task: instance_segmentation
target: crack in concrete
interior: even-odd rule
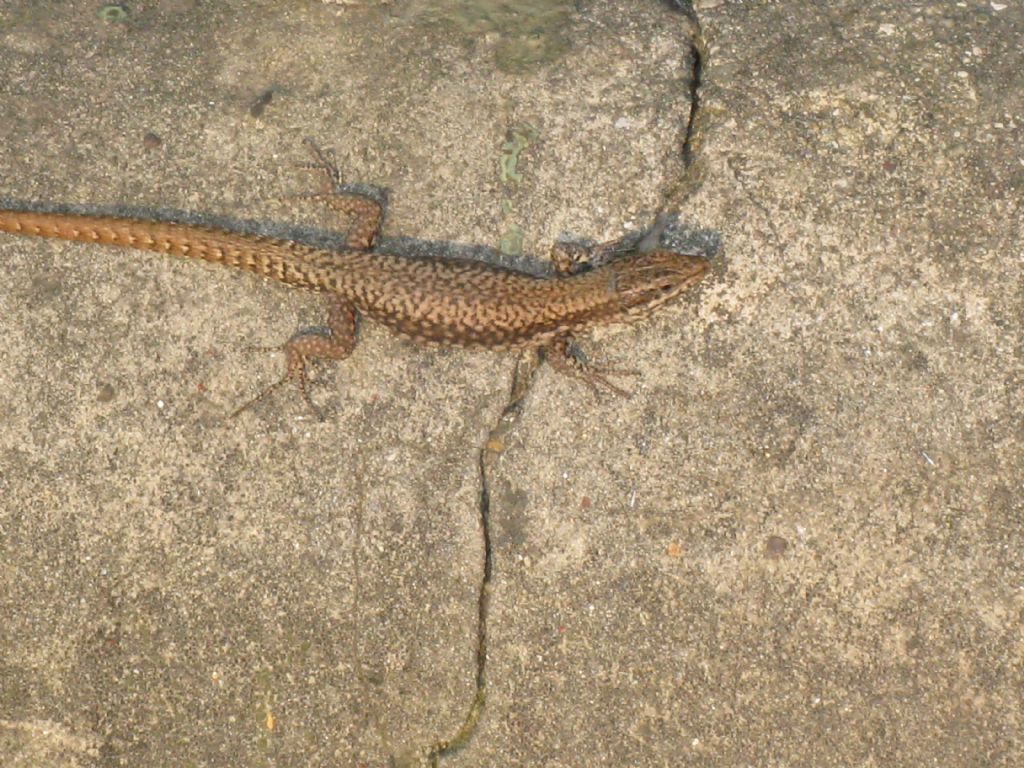
[[[691,3],[678,3],[678,7],[687,17],[691,26],[690,34],[692,46],[691,53],[691,66],[692,72],[689,97],[690,107],[681,153],[687,170],[693,166],[700,136],[698,117],[700,110],[700,92],[704,68],[707,58],[707,49],[699,19]]]
[[[493,556],[489,472],[504,449],[505,438],[517,423],[523,411],[524,402],[543,357],[538,351],[524,353],[519,359],[513,378],[509,399],[497,422],[491,429],[479,453],[478,466],[480,478],[479,516],[483,553],[483,567],[478,595],[475,691],[461,726],[453,736],[438,741],[426,754],[427,764],[436,768],[442,759],[452,755],[467,745],[477,730],[486,700],[487,628],[493,567]],[[675,207],[701,185],[701,175],[696,156],[699,151],[703,114],[700,109],[700,92],[703,72],[707,64],[707,48],[698,16],[691,1],[667,0],[667,5],[685,16],[689,26],[691,49],[690,63],[692,72],[689,93],[690,108],[681,149],[685,171],[679,182],[665,197],[666,207]]]
[[[486,698],[487,628],[493,567],[493,551],[491,531],[489,470],[503,450],[506,435],[513,429],[523,411],[523,405],[541,361],[537,351],[530,351],[520,357],[514,374],[509,400],[495,425],[489,430],[487,438],[480,449],[478,463],[480,479],[479,516],[483,553],[482,579],[479,586],[475,687],[474,695],[462,724],[454,736],[437,742],[426,755],[429,766],[438,766],[442,758],[452,755],[468,743],[477,728]]]
[[[701,93],[704,83],[704,74],[708,64],[709,54],[701,23],[692,2],[681,0],[666,0],[668,5],[679,12],[685,17],[691,45],[690,58],[691,74],[689,92],[690,109],[687,119],[681,150],[685,171],[678,183],[668,190],[665,199],[665,208],[680,209],[684,200],[701,186],[703,170],[698,158],[703,133],[705,112],[702,108]]]

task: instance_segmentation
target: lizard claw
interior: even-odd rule
[[[321,423],[325,418],[323,412],[313,402],[308,392],[308,379],[306,375],[304,361],[300,363],[297,371],[289,367],[289,371],[277,381],[262,390],[254,397],[244,403],[233,411],[229,418],[235,418],[243,412],[252,408],[274,393],[287,383],[293,380],[297,380],[302,397],[309,409]]]
[[[319,421],[324,421],[324,414],[313,402],[309,394],[308,387],[309,383],[306,368],[308,356],[298,347],[303,336],[318,335],[318,331],[314,329],[297,335],[284,344],[269,346],[252,345],[242,348],[247,352],[283,352],[286,356],[286,372],[280,379],[262,390],[257,395],[241,405],[230,414],[230,419],[255,406],[289,382],[296,381],[302,397],[309,409]]]
[[[599,398],[607,392],[619,397],[630,397],[632,392],[619,386],[611,381],[607,376],[641,376],[640,372],[634,369],[627,369],[604,367],[595,367],[587,364],[577,367],[570,364],[568,372],[571,376],[580,380]]]
[[[325,177],[324,194],[329,194],[342,185],[341,173],[336,164],[329,155],[329,152],[321,149],[311,137],[305,137],[302,142],[312,156],[312,160],[295,164],[299,169],[322,172]]]
[[[639,376],[640,372],[634,369],[626,369],[604,366],[597,366],[590,364],[586,357],[571,338],[561,338],[552,343],[546,350],[545,357],[557,371],[582,381],[599,398],[604,390],[621,397],[628,397],[631,393],[610,380],[608,376]]]

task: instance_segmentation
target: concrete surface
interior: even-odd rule
[[[650,225],[659,211],[679,208],[678,242],[693,234],[716,251],[715,275],[688,298],[638,326],[599,332],[582,341],[591,356],[643,372],[630,399],[595,400],[584,387],[541,367],[510,406],[515,356],[415,348],[368,324],[352,359],[320,370],[314,396],[330,413],[318,424],[295,398],[283,395],[232,421],[225,415],[278,372],[279,359],[246,351],[323,319],[316,298],[216,268],[84,245],[0,237],[0,717],[0,765],[13,766],[449,766],[1010,766],[1024,764],[1023,225],[1024,10],[1014,2],[697,3],[696,25],[662,1],[522,4],[400,1],[384,5],[166,0],[129,6],[124,21],[101,20],[98,3],[9,1],[0,7],[0,198],[232,221],[242,228],[281,232],[338,227],[314,207],[280,197],[315,183],[294,168],[307,134],[333,149],[348,177],[391,189],[386,234],[444,247],[472,243],[542,256],[562,232],[604,241]],[[482,712],[475,711],[485,523],[491,536]],[[697,123],[691,130],[691,39],[703,53]]]

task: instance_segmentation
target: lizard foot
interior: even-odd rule
[[[628,397],[631,393],[610,380],[608,376],[639,376],[640,372],[634,369],[627,369],[605,366],[597,366],[590,363],[579,349],[571,338],[565,337],[553,341],[545,350],[545,357],[555,370],[583,382],[599,398],[604,390],[620,397]]]
[[[286,384],[293,381],[297,383],[301,395],[309,410],[321,421],[325,420],[323,413],[313,402],[308,392],[309,382],[306,367],[308,360],[328,355],[320,354],[324,347],[333,343],[329,335],[318,329],[298,333],[283,345],[269,346],[248,346],[245,351],[284,352],[286,360],[285,374],[276,382],[265,388],[254,397],[232,412],[231,419],[257,405]]]

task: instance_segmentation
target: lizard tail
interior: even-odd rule
[[[283,240],[177,223],[59,213],[0,209],[0,232],[77,241],[146,250],[217,263],[251,272],[299,287],[317,288],[313,274],[318,257],[328,255],[310,246]]]

